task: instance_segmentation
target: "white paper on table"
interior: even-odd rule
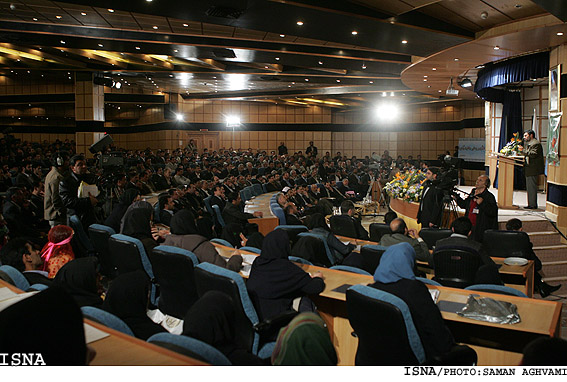
[[[108,337],[110,334],[105,332],[86,323],[84,323],[84,330],[86,343],[89,344],[104,338]]]
[[[37,293],[39,292],[35,291],[33,292],[29,292],[20,294],[16,294],[16,295],[10,298],[0,301],[0,311],[1,311],[7,308],[12,305],[17,303],[27,298],[32,296]]]
[[[354,251],[359,252],[361,251],[361,245],[357,245]]]
[[[241,254],[241,255],[243,259],[243,264],[246,264],[251,266],[255,260],[258,256],[257,255],[247,254]]]
[[[89,192],[92,196],[96,197],[99,195],[99,191],[97,186],[95,185],[90,185],[82,181],[81,181],[80,185],[78,189],[78,197],[80,198],[84,198],[89,196]]]
[[[0,288],[0,301],[2,301],[17,296],[17,293],[14,292],[7,287],[4,287]]]
[[[437,303],[438,298],[440,293],[439,290],[435,289],[429,289],[430,294],[432,299],[433,299],[434,303]]]
[[[349,245],[350,243],[350,241],[343,241],[341,242],[345,245]]]

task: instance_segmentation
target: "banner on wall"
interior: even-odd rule
[[[466,161],[479,162],[485,162],[485,138],[460,138],[458,146],[458,157]]]
[[[555,166],[559,166],[559,149],[560,127],[560,120],[563,112],[549,112],[549,127],[547,139],[548,141],[548,148],[547,159],[548,163]]]

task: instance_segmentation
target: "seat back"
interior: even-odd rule
[[[442,286],[440,283],[434,280],[426,278],[427,277],[417,277],[415,278],[425,284],[437,286]]]
[[[261,253],[261,249],[254,247],[245,246],[240,248],[241,251],[246,251],[254,253],[259,255]]]
[[[292,248],[298,240],[298,234],[303,232],[307,232],[309,231],[307,227],[302,225],[279,225],[274,229],[281,229],[285,230],[288,234],[288,235]]]
[[[160,218],[160,205],[159,201],[155,203],[153,207],[153,221],[156,223],[161,223]]]
[[[470,252],[460,249],[442,249],[434,252],[433,257],[435,276],[433,279],[445,286],[460,288],[464,288],[473,284],[478,268],[482,265],[480,257],[477,253]]]
[[[335,215],[330,217],[330,226],[331,230],[334,234],[348,237],[352,238],[356,238],[358,237],[354,221],[348,216],[344,215]]]
[[[267,193],[267,184],[263,184],[261,185],[263,192],[263,193]]]
[[[420,339],[414,324],[407,304],[399,298],[389,293],[365,285],[354,285],[346,291],[347,310],[349,321],[358,338],[358,346],[355,361],[356,365],[416,365],[425,362],[425,353]]]
[[[292,249],[292,255],[305,258],[310,261],[316,265],[327,267],[334,265],[333,256],[331,250],[328,245],[326,237],[315,233],[309,232],[305,232],[298,234],[300,238],[297,243]],[[302,250],[300,250],[303,237],[309,237],[319,241],[319,242],[323,244],[324,252],[322,252],[319,245],[313,244],[316,242],[304,242],[312,251],[310,256],[301,255]]]
[[[110,313],[98,308],[89,306],[80,307],[84,317],[108,327],[134,337],[135,335],[125,322],[118,317]]]
[[[149,278],[152,284],[150,300],[152,304],[157,304],[157,293],[154,275],[151,263],[145,251],[145,249],[141,241],[135,238],[121,234],[114,234],[109,240],[109,249],[117,271],[117,275],[119,275],[141,269],[145,271]]]
[[[234,246],[230,243],[227,241],[223,239],[218,238],[214,238],[210,240],[210,242],[215,243],[229,247],[234,248]]]
[[[259,344],[259,335],[254,331],[253,326],[259,322],[258,316],[246,289],[243,278],[237,273],[209,263],[200,263],[195,269],[195,278],[198,295],[202,297],[207,291],[214,290],[220,291],[230,296],[235,303],[236,311],[234,319],[236,342],[243,348],[257,355]]]
[[[501,294],[505,295],[523,297],[528,298],[528,296],[522,292],[516,289],[509,287],[501,285],[489,284],[474,284],[476,285],[471,285],[463,289],[470,290],[480,291],[487,292]]]
[[[71,215],[69,219],[69,226],[73,229],[75,233],[74,238],[77,238],[78,242],[85,250],[87,255],[95,252],[95,250],[89,239],[89,238],[84,229],[82,224],[77,215]]]
[[[253,184],[254,191],[256,196],[261,195],[263,192],[262,185],[260,184]]]
[[[272,203],[270,204],[270,208],[272,212],[279,220],[279,225],[286,225],[286,221],[285,214],[282,208],[277,203]]]
[[[93,224],[88,228],[90,240],[94,248],[98,255],[100,267],[100,273],[108,277],[113,278],[116,274],[116,269],[109,248],[109,238],[116,233],[113,228],[103,225],[97,224]]]
[[[196,256],[191,252],[181,248],[170,246],[161,245],[153,248],[152,265],[156,281],[160,289],[160,296],[158,302],[158,307],[162,313],[181,319],[183,319],[190,308],[198,298],[197,293],[194,276],[194,268],[199,262]]]
[[[212,217],[216,216],[211,206],[210,201],[211,200],[213,196],[211,195],[203,199],[204,204],[207,211],[211,216]]]
[[[220,226],[223,227],[225,226],[225,223],[221,213],[220,208],[218,205],[213,205],[212,208],[214,212],[215,224]]]
[[[451,229],[427,228],[422,228],[419,233],[419,235],[425,242],[428,246],[429,249],[434,249],[435,245],[438,240],[450,237],[453,233]]]
[[[20,271],[13,267],[9,265],[0,265],[0,271],[6,276],[0,276],[1,279],[7,282],[21,290],[24,291],[28,290],[31,286],[25,277]]]
[[[485,230],[483,237],[483,247],[488,255],[492,257],[519,257],[528,258],[526,250],[531,249],[530,240],[528,234],[522,231],[489,230],[488,230]]]
[[[375,274],[374,273],[380,262],[380,260],[384,252],[386,251],[387,247],[376,245],[363,245],[360,252],[362,259],[362,268],[371,274]]]
[[[330,269],[343,271],[364,275],[370,276],[372,275],[368,272],[362,269],[356,267],[343,265],[336,265],[331,267],[330,268]]]
[[[228,366],[232,365],[228,358],[221,352],[212,346],[202,341],[183,335],[177,335],[169,333],[157,333],[148,338],[147,342],[163,347],[176,352],[202,361],[214,366]]]
[[[288,256],[288,258],[290,261],[302,264],[309,265],[313,265],[311,262],[303,258],[294,256]]]
[[[379,243],[383,235],[387,234],[391,234],[392,232],[388,224],[378,223],[372,223],[369,227],[369,231],[370,241],[371,241]]]

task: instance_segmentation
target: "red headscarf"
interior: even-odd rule
[[[64,225],[59,225],[52,228],[51,229],[48,234],[48,243],[43,248],[41,252],[42,253],[41,257],[44,258],[44,270],[47,270],[49,259],[60,254],[70,254],[74,259],[74,253],[70,243],[74,233],[73,229],[71,227]]]

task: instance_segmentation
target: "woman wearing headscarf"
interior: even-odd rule
[[[115,205],[111,213],[104,222],[105,225],[113,228],[116,232],[120,232],[120,227],[122,219],[128,208],[139,196],[140,194],[139,190],[135,188],[126,189],[119,199],[119,203]]]
[[[236,310],[233,300],[226,294],[219,291],[208,291],[192,306],[185,317],[183,327],[183,335],[197,339],[206,343],[214,347],[221,352],[230,360],[233,365],[266,365],[263,361],[245,349],[239,347],[236,342],[235,327],[235,320]]]
[[[57,274],[54,281],[58,285],[65,289],[74,299],[80,307],[87,306],[100,307],[104,301],[101,298],[102,287],[99,281],[100,279],[97,270],[98,262],[96,257],[87,257],[73,260],[62,267]]]
[[[280,330],[271,358],[272,365],[291,366],[337,366],[337,356],[326,325],[319,315],[310,312],[299,314],[285,327]]]
[[[151,221],[152,211],[145,208],[135,208],[126,212],[124,218],[124,225],[121,233],[128,236],[133,237],[141,241],[148,256],[152,253],[153,248],[159,244],[157,242],[153,237],[151,230]]]
[[[145,272],[141,270],[126,273],[117,277],[111,284],[103,304],[103,309],[108,312],[113,314],[123,320],[133,332],[136,337],[145,340],[154,334],[167,331],[163,327],[153,322],[146,314],[149,298],[150,281]]]
[[[309,217],[308,227],[311,232],[317,234],[326,238],[327,245],[330,249],[333,256],[333,261],[331,265],[341,264],[345,258],[347,256],[357,247],[352,244],[345,245],[331,232],[327,224],[323,215],[319,213],[315,213]]]
[[[64,225],[59,225],[50,229],[48,236],[48,242],[41,251],[41,256],[44,260],[44,266],[43,270],[48,272],[48,278],[54,278],[59,270],[66,264],[75,259],[75,255],[71,243],[74,233],[73,229],[71,227]]]
[[[432,299],[428,289],[422,282],[416,279],[414,273],[415,251],[410,244],[404,242],[389,247],[382,256],[374,275],[375,284],[368,285],[399,297],[408,305],[414,324],[419,335],[428,360],[446,353],[451,350],[455,343],[451,333],[445,324],[438,308]]]
[[[224,227],[222,229],[221,239],[225,240],[231,244],[235,248],[239,248],[243,246],[242,241],[247,239],[244,236],[242,226],[238,224],[233,223],[229,223]]]
[[[189,210],[184,209],[179,211],[171,218],[170,229],[171,234],[166,236],[163,244],[182,248],[192,252],[196,255],[200,262],[207,262],[237,272],[240,270],[242,262],[242,256],[233,254],[227,263],[217,252],[214,246],[204,237],[198,234],[194,216]]]
[[[288,259],[290,248],[288,234],[283,230],[274,230],[265,237],[260,256],[256,258],[252,265],[250,274],[247,284],[247,288],[259,314],[261,320],[268,319],[286,311],[291,310],[294,299],[308,295],[321,293],[325,287],[322,274],[318,272],[312,275],[304,271]]]
[[[145,209],[149,210],[151,215],[153,216],[154,210],[153,206],[148,202],[146,201],[140,200],[132,203],[127,209],[122,218],[120,228],[120,230],[121,234],[124,228],[125,218],[125,217],[131,210],[136,209]]]

